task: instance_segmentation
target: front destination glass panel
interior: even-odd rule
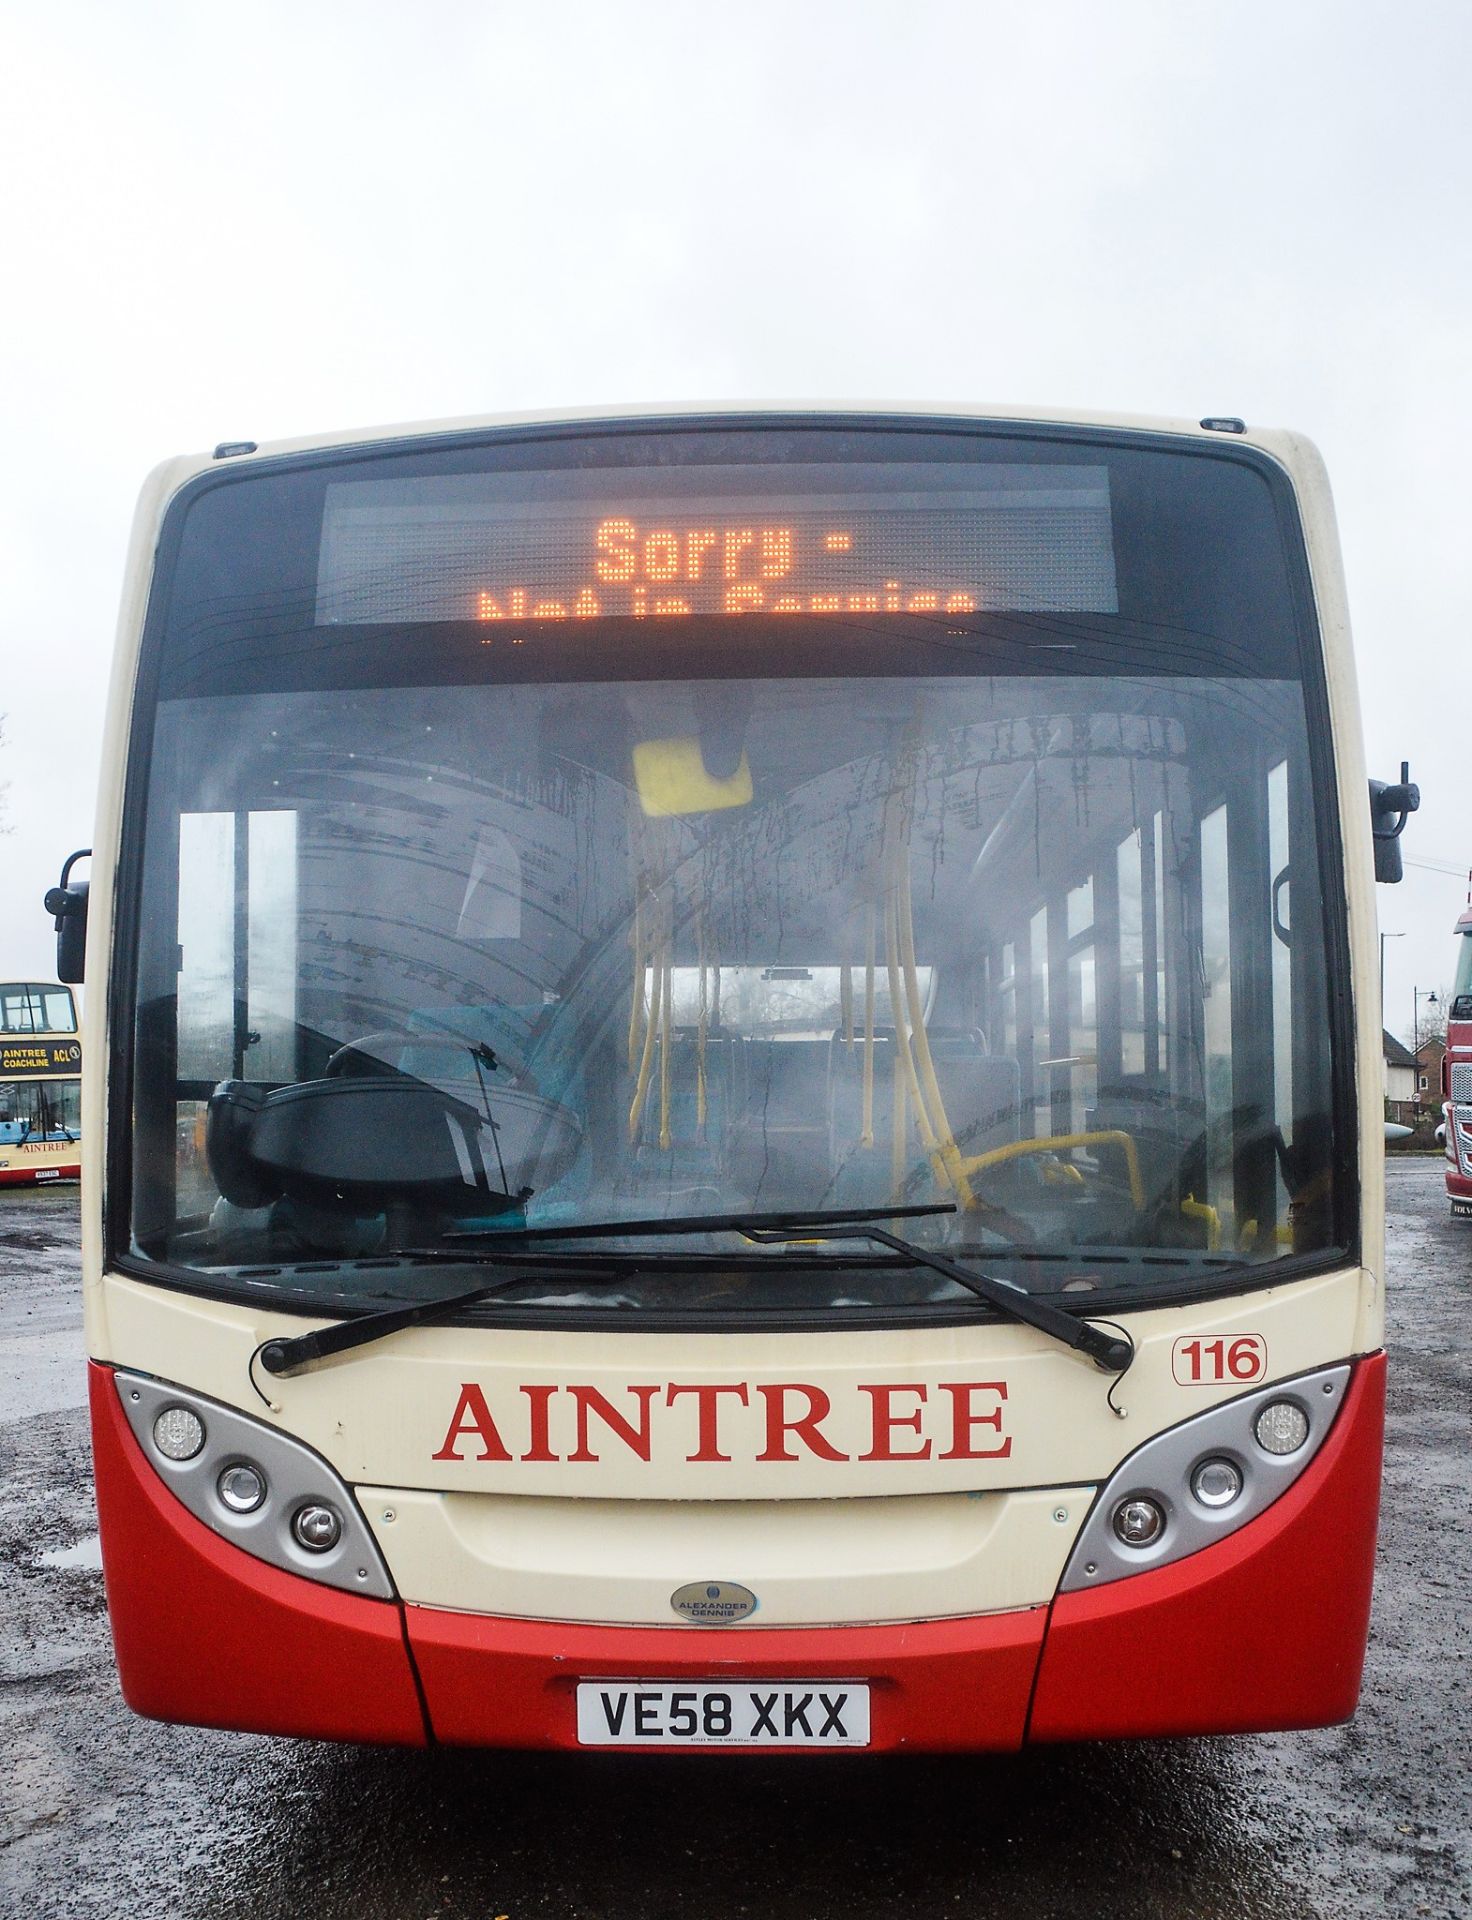
[[[906,1230],[1030,1291],[1142,1300],[1240,1286],[1245,1271],[1337,1245],[1327,925],[1309,721],[1319,671],[1314,633],[1301,630],[1293,509],[1249,459],[1089,435],[787,426],[549,432],[261,469],[199,486],[173,509],[146,647],[140,890],[129,969],[138,1047],[121,1133],[132,1142],[130,1254],[202,1285],[371,1304],[447,1290],[447,1271],[421,1252],[529,1227],[717,1212],[955,1202],[957,1212]],[[677,1241],[616,1237],[540,1253],[495,1311],[704,1317],[974,1312],[953,1283],[849,1242],[771,1248],[728,1232]]]
[[[771,613],[827,616],[1015,610],[1117,611],[1106,466],[983,466],[872,462],[816,473],[810,492],[788,491],[777,473],[755,492],[751,468],[702,466],[696,488],[649,502],[650,475],[612,485],[604,472],[548,475],[530,495],[523,474],[336,483],[326,492],[316,614],[322,623],[591,618]]]

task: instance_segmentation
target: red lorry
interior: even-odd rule
[[[1469,903],[1456,924],[1457,952],[1453,989],[1448,1008],[1446,1050],[1443,1062],[1444,1139],[1447,1158],[1446,1182],[1453,1215],[1472,1216],[1472,885],[1469,885]]]

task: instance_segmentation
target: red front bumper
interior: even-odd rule
[[[1384,1357],[1359,1361],[1336,1423],[1308,1470],[1270,1509],[1236,1534],[1176,1564],[1022,1612],[888,1626],[735,1629],[601,1627],[473,1615],[349,1596],[264,1565],[214,1535],[184,1509],[148,1465],[124,1419],[108,1368],[92,1366],[93,1430],[108,1599],[124,1696],[137,1711],[164,1720],[341,1739],[548,1748],[576,1746],[573,1691],[579,1678],[867,1679],[872,1688],[872,1750],[1012,1750],[1029,1741],[1330,1725],[1354,1711],[1368,1623],[1383,1427]]]
[[[22,1167],[0,1168],[0,1186],[39,1185],[49,1185],[79,1180],[81,1171],[79,1163],[57,1167],[48,1167],[37,1169]]]

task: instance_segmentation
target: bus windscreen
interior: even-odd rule
[[[118,1254],[220,1286],[378,1299],[440,1285],[422,1255],[521,1228],[757,1210],[954,1204],[922,1232],[1031,1291],[1126,1300],[1233,1287],[1294,1257],[1324,1259],[1350,1237],[1333,1079],[1344,1044],[1331,970],[1319,665],[1291,505],[1262,460],[1116,435],[780,426],[621,426],[294,459],[200,482],[170,510],[146,642],[128,873],[139,904],[119,946],[136,1036],[114,1137],[132,1161]],[[616,1262],[598,1285],[538,1278],[502,1304],[601,1315],[971,1313],[964,1288],[841,1242],[787,1251],[727,1238]]]

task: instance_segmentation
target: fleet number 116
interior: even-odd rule
[[[1177,1339],[1172,1350],[1172,1372],[1177,1384],[1215,1384],[1225,1382],[1248,1382],[1263,1377],[1266,1365],[1266,1343],[1262,1335],[1247,1334],[1230,1337]]]

